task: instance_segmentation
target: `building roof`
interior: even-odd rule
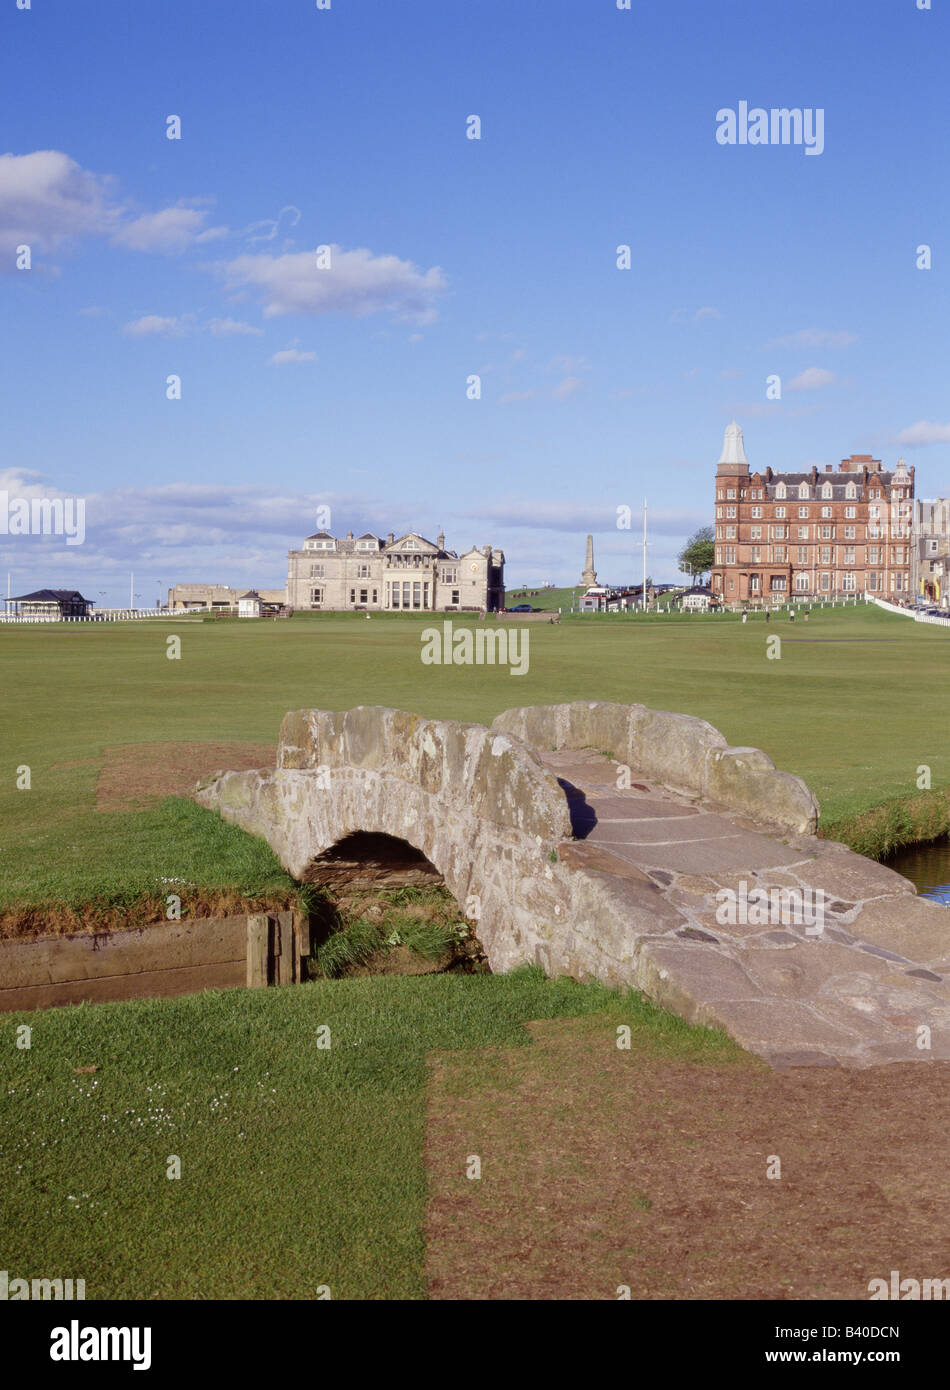
[[[743,465],[748,463],[744,449],[743,435],[740,427],[734,419],[726,428],[725,432],[722,452],[718,463],[723,464],[738,464]]]
[[[256,590],[252,590],[239,596],[239,600],[253,599],[260,600],[260,595]]]
[[[55,590],[46,588],[38,590],[31,593],[11,598],[10,602],[37,601],[56,602],[77,601],[88,603],[94,602],[84,598],[78,590]]]

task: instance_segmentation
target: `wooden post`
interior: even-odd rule
[[[265,987],[268,983],[269,943],[269,922],[266,914],[250,914],[247,918],[247,988]]]
[[[275,947],[274,952],[275,960],[274,983],[280,985],[293,983],[295,979],[295,951],[296,941],[293,926],[293,912],[283,911],[276,914],[275,927]]]
[[[293,931],[295,942],[295,982],[302,982],[306,977],[306,964],[311,952],[311,929],[309,912],[298,911],[293,912]]]

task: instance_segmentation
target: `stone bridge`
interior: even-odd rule
[[[847,1064],[950,1057],[950,920],[947,908],[918,899],[912,885],[893,872],[815,834],[819,806],[802,780],[778,770],[761,750],[729,747],[720,733],[703,720],[633,705],[577,702],[508,710],[488,728],[377,707],[290,713],[281,724],[277,769],[218,773],[198,784],[196,800],[271,844],[287,871],[299,879],[320,877],[320,867],[364,836],[393,836],[426,857],[472,921],[494,971],[534,961],[547,971],[637,988],[690,1021],[720,1027],[775,1065]]]

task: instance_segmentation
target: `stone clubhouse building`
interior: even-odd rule
[[[489,545],[458,554],[445,548],[445,537],[440,532],[435,543],[412,531],[398,538],[391,532],[385,540],[371,533],[336,537],[322,530],[304,539],[301,549],[289,550],[286,601],[291,609],[391,611],[497,611],[505,607],[504,552]]]
[[[815,465],[808,472],[776,473],[770,468],[752,471],[745,454],[742,430],[735,421],[726,428],[722,453],[716,471],[714,558],[710,581],[713,593],[725,605],[781,604],[793,598],[816,599],[868,595],[894,601],[911,599],[911,559],[913,520],[914,471],[899,458],[894,471],[887,471],[870,455],[852,455],[836,469],[828,464],[821,473]]]

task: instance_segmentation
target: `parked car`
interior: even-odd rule
[[[531,605],[527,604],[521,604],[513,606],[509,611],[514,613],[521,612],[530,612],[534,611]]]

